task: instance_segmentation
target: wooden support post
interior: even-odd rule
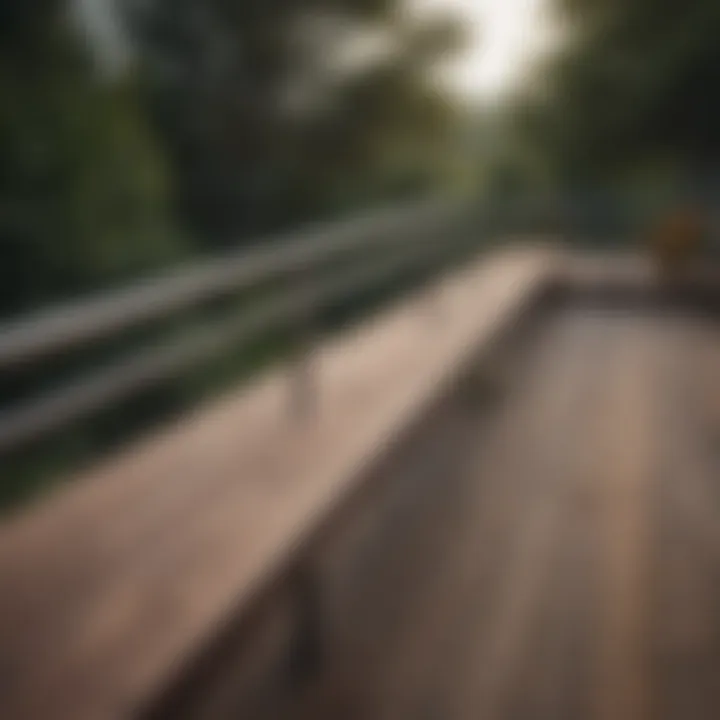
[[[296,594],[297,610],[297,629],[289,660],[289,671],[292,679],[297,682],[304,683],[316,677],[323,667],[325,652],[324,624],[320,583],[318,575],[313,568],[305,566],[298,569],[293,582]]]
[[[294,419],[305,420],[311,417],[317,411],[318,399],[318,392],[313,354],[309,346],[301,349],[293,363],[291,397],[291,412]]]
[[[308,304],[308,298],[312,298],[313,288],[311,284],[313,279],[307,277],[301,278],[297,292],[298,298],[298,310],[295,316],[292,329],[294,348],[294,357],[292,362],[290,384],[290,412],[292,419],[303,421],[308,419],[317,412],[318,400],[318,392],[313,342],[317,309],[314,304]]]

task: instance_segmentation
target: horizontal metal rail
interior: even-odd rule
[[[191,308],[228,292],[246,289],[284,274],[302,271],[343,252],[385,244],[390,245],[406,242],[417,234],[439,229],[459,211],[453,204],[436,202],[386,210],[347,222],[316,226],[271,242],[270,246],[249,251],[245,249],[198,265],[177,268],[161,277],[149,279],[130,288],[86,300],[64,304],[0,326],[0,371],[39,360],[55,353],[114,335],[123,330]]]
[[[350,270],[325,279],[313,276],[313,267],[328,256],[328,243],[311,242],[300,250],[293,246],[285,256],[267,253],[268,264],[256,263],[244,274],[233,268],[233,283],[218,271],[211,282],[202,273],[188,278],[185,287],[195,300],[217,290],[219,281],[235,288],[239,282],[258,282],[269,273],[299,265],[304,272],[294,274],[286,289],[228,318],[210,323],[177,339],[163,342],[137,352],[40,397],[0,411],[0,454],[17,449],[135,394],[159,382],[173,377],[231,348],[250,342],[264,332],[301,322],[334,302],[354,295],[391,279],[399,273],[430,265],[469,244],[467,236],[459,238],[449,215],[445,216],[444,232],[430,222],[426,214],[420,225],[417,216],[410,216],[410,226],[418,230],[418,241],[410,244],[388,243],[381,256],[359,259]],[[9,366],[24,353],[38,357],[62,345],[77,344],[111,330],[94,325],[103,317],[116,329],[130,325],[130,320],[117,314],[118,308],[107,298],[84,307],[84,315],[78,326],[66,325],[63,333],[61,320],[52,321],[49,314],[37,324],[30,323],[0,337],[17,339],[14,356],[8,347],[3,357]],[[160,298],[166,312],[160,313],[155,307],[152,317],[193,304],[180,291],[181,285],[171,283],[152,293],[153,287],[140,292],[140,296]],[[135,321],[151,317],[149,308],[143,311],[135,294],[127,293],[119,297],[118,304],[125,310],[132,307]],[[408,222],[397,224],[401,216],[395,214],[392,224],[399,233],[408,233]],[[44,344],[39,334],[42,324],[54,330]],[[340,236],[346,247],[357,245],[357,235]],[[439,235],[429,239],[423,230],[431,229]],[[372,235],[373,224],[361,226]],[[439,220],[438,207],[431,219]],[[213,270],[220,271],[220,265],[213,263]],[[383,222],[386,233],[392,225]]]

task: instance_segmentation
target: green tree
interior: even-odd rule
[[[175,206],[195,236],[211,246],[236,241],[239,235],[293,223],[374,199],[414,191],[432,184],[441,175],[456,114],[451,103],[431,77],[434,63],[462,40],[453,22],[411,23],[394,0],[263,0],[158,0],[126,8],[145,83],[147,102],[157,130],[163,138],[177,180]],[[354,59],[347,49],[358,48]]]
[[[720,45],[716,42],[720,29],[720,4],[704,0],[689,0],[680,6],[667,0],[556,0],[557,13],[567,29],[567,41],[557,55],[541,70],[525,126],[546,149],[558,173],[570,182],[589,182],[599,177],[654,172],[705,179],[712,174],[720,156],[720,139],[716,130],[720,117]]]
[[[3,3],[0,7],[0,110],[0,313],[5,314],[54,298],[114,282],[177,256],[180,251],[176,237],[171,233],[167,210],[167,181],[161,158],[140,112],[131,79],[111,84],[96,75],[91,61],[72,30],[63,3],[47,2]]]

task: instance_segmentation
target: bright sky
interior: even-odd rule
[[[472,40],[471,45],[452,69],[452,81],[462,93],[489,99],[496,99],[515,86],[529,66],[552,42],[552,33],[545,15],[548,0],[412,0],[420,10],[440,10],[456,13],[466,19]]]

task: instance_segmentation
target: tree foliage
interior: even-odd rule
[[[412,23],[393,0],[272,0],[154,0],[127,9],[146,83],[146,100],[173,167],[177,183],[176,208],[197,236],[214,245],[236,240],[238,235],[289,223],[366,202],[374,197],[426,187],[436,177],[454,120],[451,104],[429,78],[434,63],[461,41],[457,26],[450,22]],[[366,48],[354,62],[347,52],[351,47]]]
[[[5,314],[55,298],[106,285],[170,261],[186,252],[202,252],[254,233],[425,188],[442,179],[457,119],[452,105],[432,76],[433,65],[461,41],[457,23],[412,21],[393,0],[118,0],[130,65],[115,75],[99,71],[97,58],[70,20],[71,0],[0,0],[0,211],[0,313]],[[351,57],[348,48],[367,48]]]
[[[138,107],[130,79],[108,85],[95,75],[89,57],[73,33],[61,5],[49,1],[26,4],[8,3],[0,6],[2,34],[0,54],[0,154],[0,308],[4,314],[59,296],[110,283],[167,261],[179,254],[179,241],[170,233],[166,199],[167,180],[162,161]]]
[[[568,30],[565,46],[542,70],[535,89],[537,97],[526,106],[525,127],[545,148],[557,171],[567,179],[580,181],[603,175],[624,173],[631,168],[665,167],[680,175],[707,175],[719,161],[720,139],[716,131],[720,118],[720,45],[716,42],[720,31],[720,4],[704,0],[689,0],[681,5],[667,0],[557,0],[556,7]]]

